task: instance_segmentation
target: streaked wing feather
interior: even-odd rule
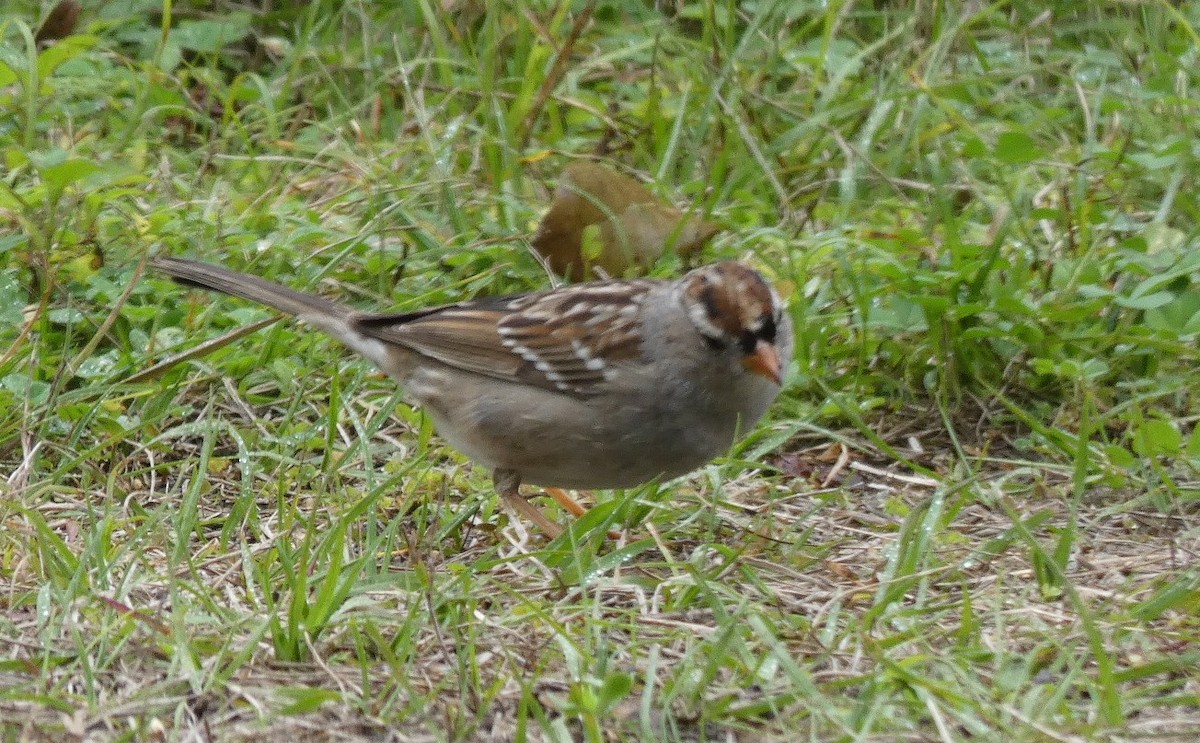
[[[453,367],[508,381],[514,381],[523,362],[501,343],[495,326],[504,313],[495,311],[460,311],[458,306],[447,306],[436,312],[392,315],[367,315],[356,318],[355,326],[362,332],[377,339],[405,347]]]
[[[611,370],[610,363],[640,355],[639,311],[641,301],[653,283],[645,281],[619,281],[574,285],[551,291],[508,298],[487,298],[408,314],[355,316],[353,322],[360,332],[383,341],[400,345],[453,367],[506,381],[533,385],[569,394],[589,395]]]

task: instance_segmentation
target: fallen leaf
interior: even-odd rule
[[[809,479],[815,475],[817,467],[814,463],[814,458],[797,452],[786,452],[776,456],[771,460],[771,464],[785,474],[791,477],[801,479]]]
[[[541,223],[532,243],[556,273],[571,280],[591,278],[598,269],[613,277],[644,273],[670,246],[684,259],[695,253],[723,227],[665,204],[639,182],[604,165],[591,162],[578,162],[566,167],[555,191],[553,203]],[[585,241],[585,235],[592,226],[599,227],[594,245]]]
[[[50,12],[40,26],[35,36],[35,41],[39,46],[49,42],[59,40],[71,35],[78,23],[82,9],[81,3],[74,0],[61,0]]]

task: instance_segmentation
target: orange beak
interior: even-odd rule
[[[783,365],[774,345],[763,340],[759,340],[753,352],[745,356],[742,361],[743,365],[750,371],[762,376],[778,385],[782,384]]]

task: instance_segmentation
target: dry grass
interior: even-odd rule
[[[0,735],[4,740],[529,741],[1193,741],[1200,738],[1200,442],[1197,386],[1200,286],[1196,225],[1195,12],[1186,4],[682,4],[599,4],[553,12],[498,0],[480,14],[475,3],[278,4],[254,17],[215,3],[167,16],[114,2],[85,10],[79,37],[40,51],[19,20],[1,26],[0,155],[0,586]],[[411,307],[544,286],[548,279],[526,244],[565,164],[604,157],[659,181],[654,192],[729,226],[704,258],[748,257],[789,291],[799,341],[788,386],[766,423],[725,458],[678,482],[605,495],[565,537],[549,544],[500,510],[488,476],[439,443],[428,421],[388,383],[311,331],[139,272],[147,252],[217,260],[363,306]]]
[[[244,486],[233,467],[215,466],[198,501],[200,530],[182,563],[172,561],[172,520],[145,517],[178,509],[180,477],[199,456],[202,442],[177,440],[170,461],[126,460],[125,502],[106,504],[102,496],[46,499],[35,487],[9,487],[7,498],[30,509],[8,519],[5,541],[27,557],[12,567],[10,597],[47,594],[45,533],[29,520],[35,516],[74,554],[91,554],[98,519],[123,526],[104,534],[109,583],[78,592],[75,607],[48,620],[32,603],[8,614],[9,650],[0,685],[23,693],[0,701],[7,731],[24,739],[107,739],[129,734],[185,740],[546,740],[583,735],[580,695],[610,674],[628,674],[637,691],[614,702],[596,722],[606,736],[632,739],[775,740],[840,738],[855,706],[872,699],[880,714],[902,714],[882,740],[951,739],[1005,729],[1016,739],[1188,740],[1200,731],[1193,615],[1174,606],[1154,617],[1138,613],[1162,587],[1193,576],[1200,539],[1195,513],[1128,507],[1121,492],[1097,492],[1069,513],[1070,473],[1049,465],[991,457],[966,481],[944,471],[935,478],[840,445],[794,448],[776,458],[783,474],[766,479],[752,469],[713,486],[720,469],[672,486],[673,498],[654,498],[651,518],[611,544],[585,533],[576,549],[543,551],[521,523],[498,527],[453,492],[481,476],[435,454],[442,496],[414,506],[401,496],[374,512],[380,528],[397,530],[392,550],[375,550],[363,524],[352,523],[344,560],[359,575],[347,599],[313,637],[302,638],[306,661],[280,662],[264,623],[263,591],[280,591],[253,581],[284,542],[290,552],[335,527],[341,516],[309,498],[281,505],[270,497],[271,476],[255,477],[254,524],[223,545],[220,533]],[[1124,669],[1120,697],[1130,723],[1122,730],[1057,733],[1042,704],[1085,713],[1096,690],[1098,667],[1088,654],[1090,620],[1116,668]],[[1049,590],[1014,522],[1019,519],[1043,548],[1075,518],[1080,536],[1060,590]],[[451,532],[414,528],[413,508],[431,510],[430,522],[454,524]],[[362,493],[366,486],[347,461],[338,486]],[[390,428],[376,438],[381,453],[412,432]],[[932,464],[947,458],[926,443],[912,457]],[[314,548],[313,576],[328,565]]]

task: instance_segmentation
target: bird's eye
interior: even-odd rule
[[[777,328],[777,323],[776,319],[772,317],[767,317],[763,323],[759,335],[763,339],[769,342],[774,342],[776,338]]]
[[[739,345],[743,353],[747,355],[752,354],[757,346],[759,338],[758,334],[750,331],[746,331],[739,337]]]

